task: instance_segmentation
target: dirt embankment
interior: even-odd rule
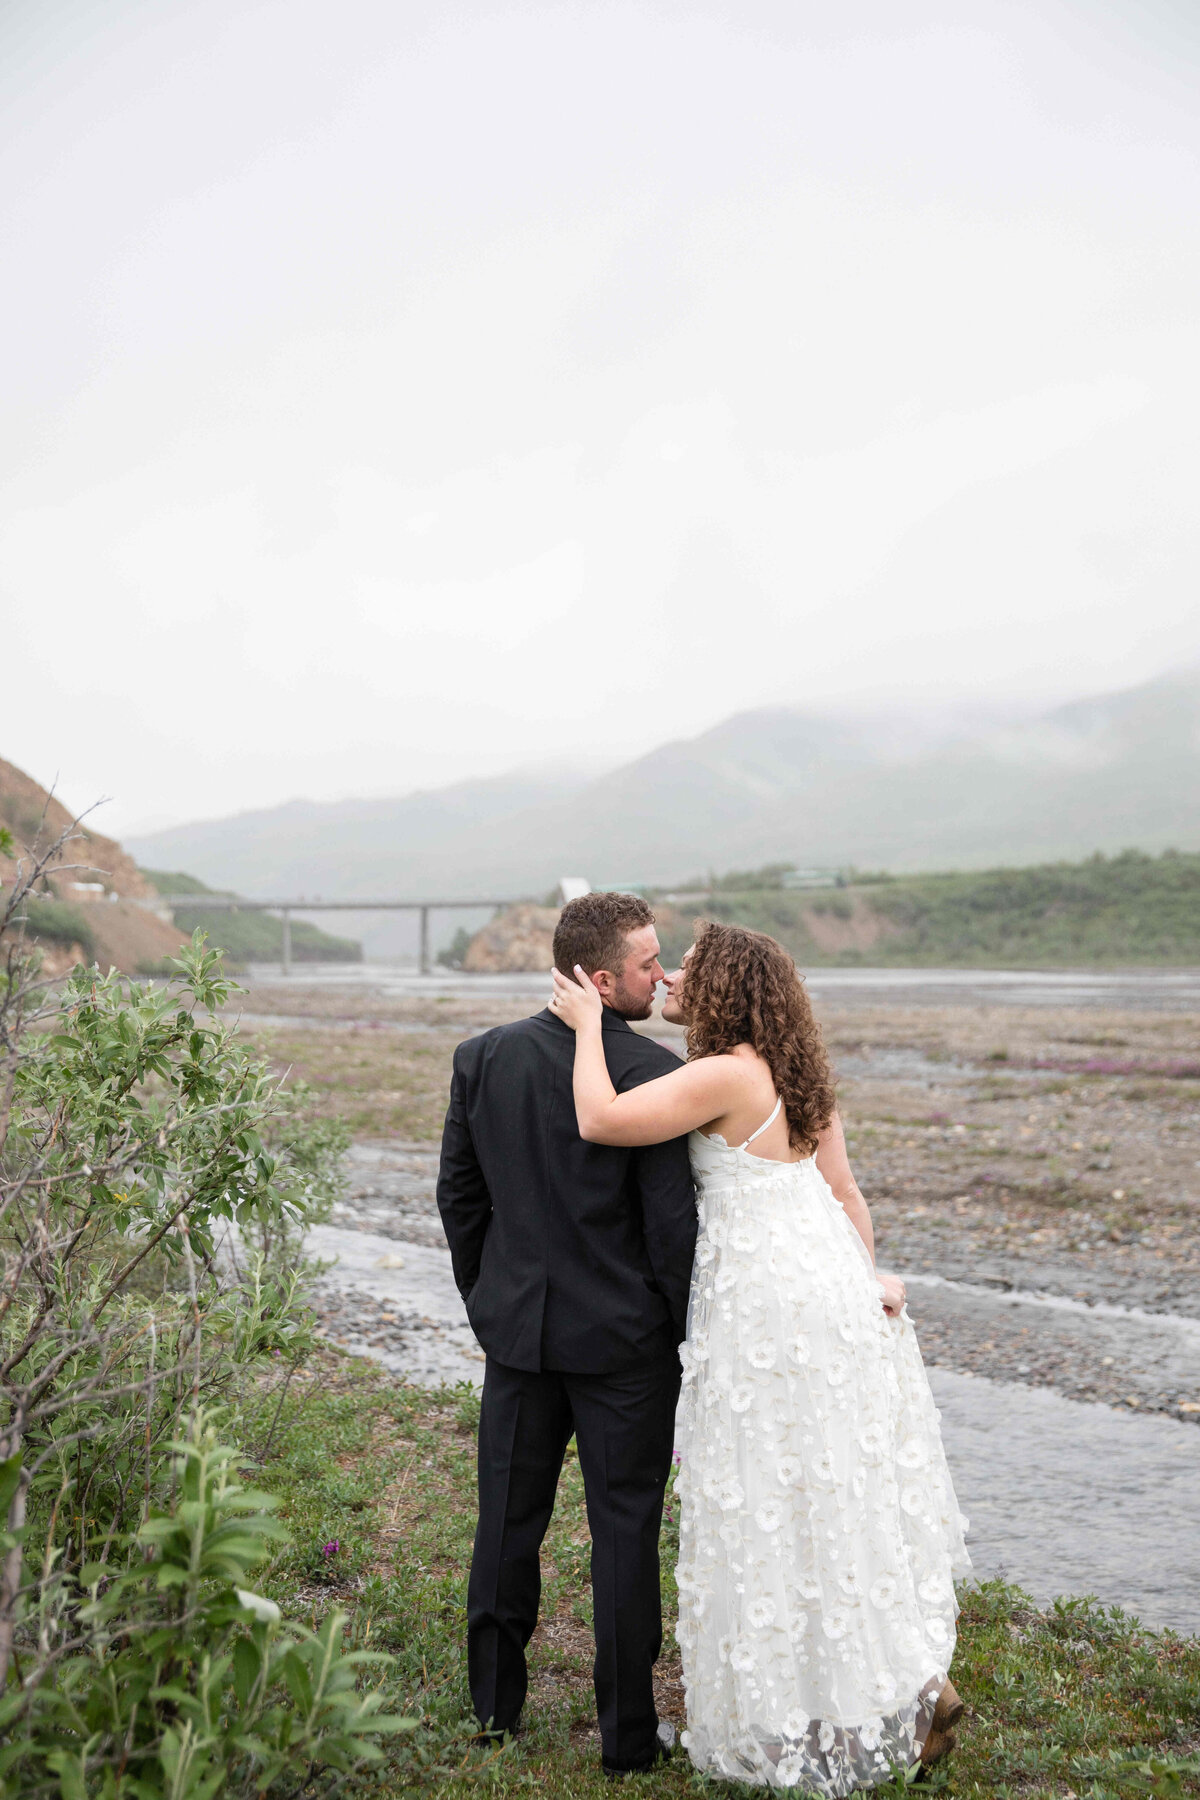
[[[30,902],[25,932],[41,946],[46,974],[64,975],[79,961],[96,961],[102,968],[115,967],[128,974],[139,974],[160,966],[166,957],[176,954],[185,937],[173,924],[152,910],[156,892],[120,843],[89,828],[86,823],[79,825],[46,870],[42,898]],[[20,864],[40,852],[71,828],[73,816],[61,802],[18,767],[0,759],[0,826],[7,828],[14,842],[10,854],[0,853],[0,887],[11,892]]]
[[[557,908],[521,903],[502,911],[475,935],[463,956],[462,969],[476,973],[550,972],[553,960],[553,936],[560,915]],[[673,968],[692,939],[691,923],[676,908],[664,902],[655,902],[654,909],[664,966]]]
[[[901,934],[901,927],[874,909],[862,895],[846,896],[839,894],[830,898],[821,897],[800,909],[800,918],[817,948],[824,955],[835,956],[847,951],[863,952],[873,949],[883,941]]]
[[[475,934],[463,958],[463,969],[474,973],[548,972],[552,964],[553,935],[560,915],[557,908],[523,904],[505,910]]]

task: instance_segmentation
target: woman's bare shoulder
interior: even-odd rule
[[[727,1050],[710,1052],[694,1059],[687,1066],[694,1067],[699,1066],[718,1067],[724,1072],[732,1073],[740,1080],[751,1080],[759,1068],[766,1069],[768,1066],[752,1047],[748,1044],[734,1046]]]
[[[774,1085],[774,1075],[766,1058],[751,1043],[743,1043],[736,1046],[727,1054],[738,1062],[752,1079],[763,1075]]]
[[[691,1069],[707,1071],[708,1078],[706,1084],[712,1093],[729,1108],[744,1104],[754,1106],[764,1097],[774,1092],[774,1079],[768,1064],[748,1045],[739,1045],[727,1050],[698,1058],[686,1066]]]

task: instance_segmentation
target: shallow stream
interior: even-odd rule
[[[970,1546],[978,1577],[1004,1574],[1046,1602],[1057,1595],[1088,1593],[1137,1613],[1147,1624],[1200,1632],[1200,1323],[1176,1314],[921,1275],[909,1275],[910,1309],[924,1342],[961,1504],[972,1520]],[[452,1278],[434,1198],[438,1152],[422,1145],[357,1146],[351,1151],[351,1190],[332,1223],[311,1233],[309,1251],[331,1263],[314,1296],[328,1336],[353,1353],[369,1355],[416,1383],[481,1382],[483,1363]],[[1174,1418],[1150,1411],[1167,1393],[1198,1410]]]

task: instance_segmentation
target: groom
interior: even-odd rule
[[[665,1752],[671,1732],[657,1721],[651,1674],[661,1646],[658,1542],[680,1376],[677,1348],[683,1337],[696,1233],[696,1210],[685,1139],[634,1149],[588,1144],[579,1137],[572,1092],[574,1033],[548,1010],[465,1041],[457,1049],[436,1194],[457,1284],[486,1359],[478,1445],[479,1515],[468,1590],[468,1665],[473,1705],[482,1726],[498,1734],[516,1729],[527,1686],[525,1649],[536,1624],[540,1592],[539,1549],[549,1522],[566,1445],[574,1433],[585,1487],[592,1546],[596,1695],[604,1769],[614,1775],[650,1768]],[[594,892],[567,904],[554,937],[554,965],[568,973],[580,964],[602,996],[605,1057],[615,1088],[622,1092],[679,1066],[671,1052],[632,1031],[628,1021],[648,1018],[661,967],[652,911],[635,895]]]

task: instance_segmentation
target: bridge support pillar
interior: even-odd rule
[[[429,931],[429,910],[428,906],[421,906],[420,910],[419,931],[419,972],[423,975],[428,975],[431,971]]]
[[[281,973],[283,977],[290,977],[292,970],[291,917],[289,909],[283,909],[282,914]]]

